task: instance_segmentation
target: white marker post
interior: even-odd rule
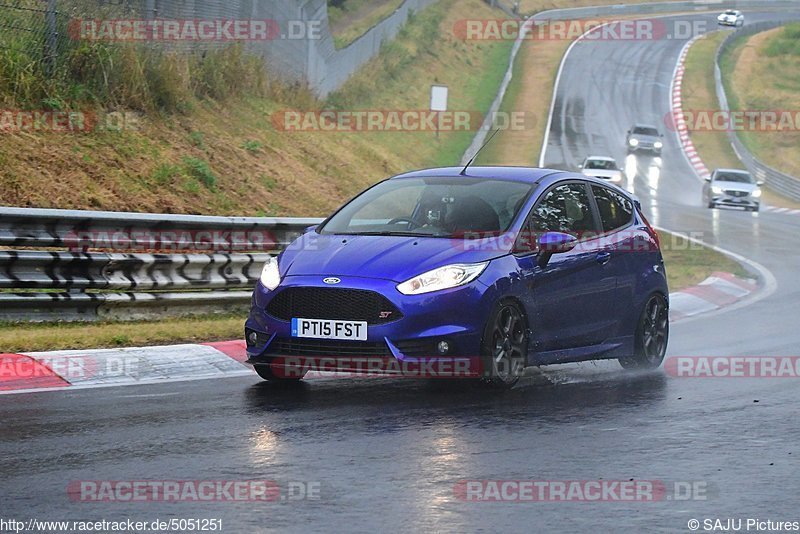
[[[430,109],[434,112],[443,112],[447,111],[448,101],[448,94],[449,90],[447,86],[437,85],[431,85],[431,96]],[[436,137],[439,138],[438,115],[436,116],[437,120]]]

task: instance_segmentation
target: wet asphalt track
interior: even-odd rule
[[[0,396],[0,518],[107,519],[223,518],[224,532],[424,530],[457,531],[656,531],[687,532],[687,520],[722,517],[798,520],[797,496],[800,491],[800,426],[797,421],[800,392],[797,379],[681,379],[659,372],[636,375],[623,373],[614,361],[548,368],[508,394],[492,394],[463,382],[437,383],[381,378],[314,380],[298,388],[277,387],[248,378],[160,385]],[[775,275],[777,291],[745,308],[672,325],[669,355],[797,355],[800,347],[797,267],[800,263],[800,220],[793,216],[705,210],[699,204],[700,186],[672,136],[668,136],[659,181],[639,177],[633,185],[655,223],[671,229],[704,233],[703,238],[759,261]],[[583,43],[574,47],[562,78],[547,163],[574,166],[589,152],[623,156],[624,132],[634,120],[657,122],[668,110],[669,81],[682,41]],[[183,479],[251,479],[320,482],[320,499],[310,501],[200,504],[188,503],[72,503],[65,489],[72,480]],[[703,481],[710,489],[707,500],[615,503],[477,503],[458,500],[453,485],[464,479],[621,480]]]

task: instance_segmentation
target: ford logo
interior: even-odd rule
[[[342,281],[338,278],[334,277],[323,278],[323,283],[330,285],[335,285],[340,283]]]

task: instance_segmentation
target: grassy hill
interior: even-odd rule
[[[233,46],[199,63],[171,55],[152,55],[132,47],[76,49],[62,84],[0,82],[0,109],[88,109],[91,113],[124,112],[134,119],[132,129],[64,133],[29,131],[0,133],[0,204],[16,206],[209,214],[308,216],[323,214],[368,185],[391,174],[416,167],[456,163],[472,138],[472,132],[443,133],[437,139],[432,132],[292,133],[274,127],[273,114],[286,110],[427,110],[431,83],[450,86],[450,109],[482,111],[488,108],[504,73],[511,42],[464,42],[451,34],[455,21],[465,17],[496,18],[499,14],[480,0],[443,0],[417,14],[395,41],[386,44],[381,55],[362,68],[342,89],[324,101],[314,100],[304,88],[282,86]],[[21,80],[9,55],[0,53],[0,80]],[[115,62],[90,62],[111,52]]]

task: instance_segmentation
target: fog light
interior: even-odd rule
[[[446,341],[440,341],[437,345],[437,349],[440,354],[447,354],[450,350],[450,346],[448,342]]]
[[[251,330],[247,337],[248,344],[252,346],[254,346],[258,344],[258,336],[257,332]]]

